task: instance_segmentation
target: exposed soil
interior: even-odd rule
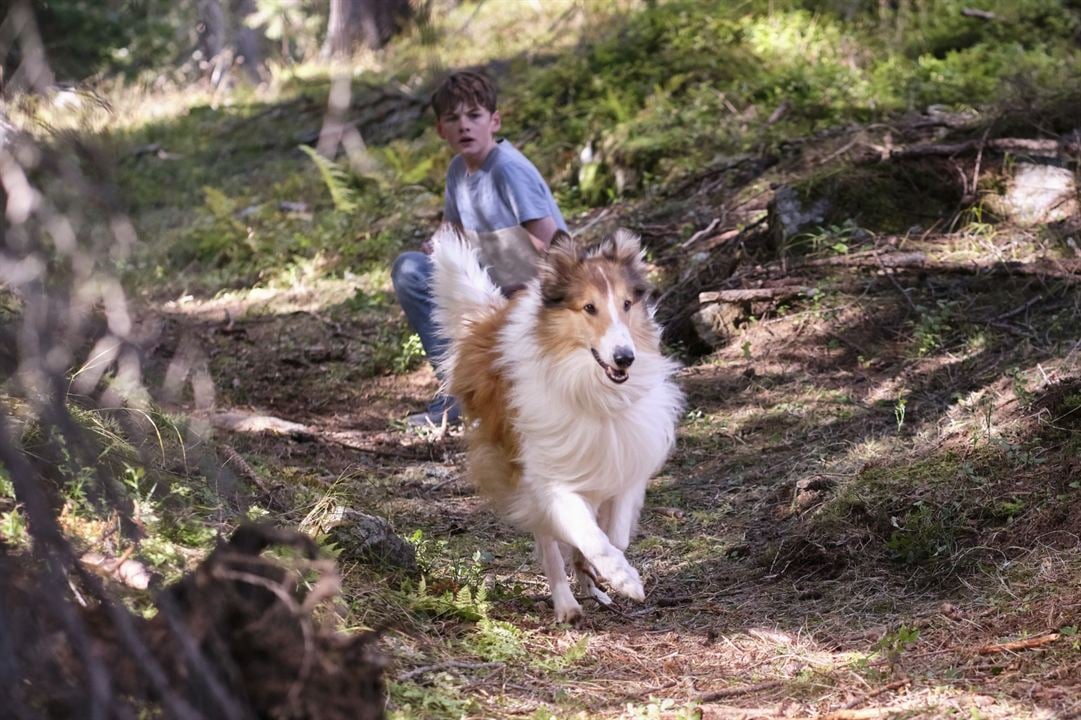
[[[695,703],[704,717],[1075,717],[1081,710],[1078,580],[1076,424],[1040,425],[1040,414],[1077,414],[1063,405],[1077,384],[1076,299],[1070,287],[1019,276],[888,274],[840,269],[818,280],[827,300],[764,309],[724,348],[690,362],[679,374],[690,408],[673,458],[650,491],[637,539],[628,554],[648,586],[643,605],[620,601],[610,610],[586,604],[587,617],[575,627],[553,626],[544,582],[526,539],[499,523],[462,480],[464,443],[458,432],[417,434],[398,421],[423,405],[437,387],[430,369],[365,377],[361,370],[380,319],[336,304],[328,310],[277,312],[271,299],[255,315],[194,304],[168,311],[149,374],[162,377],[186,338],[197,338],[218,388],[213,404],[193,411],[219,420],[216,441],[233,447],[256,466],[252,501],[275,509],[285,522],[299,522],[309,509],[297,507],[296,475],[358,509],[388,518],[401,534],[448,542],[428,572],[431,594],[467,584],[447,566],[478,564],[488,588],[489,619],[512,624],[526,654],[494,655],[477,641],[473,621],[454,613],[418,614],[394,589],[405,577],[400,571],[346,562],[344,592],[361,623],[391,627],[385,645],[391,660],[392,704],[418,716],[502,717],[563,715],[673,717]],[[969,490],[988,503],[1005,496],[1017,503],[1010,515],[971,516],[969,504],[958,510],[946,549],[923,551],[914,523],[922,507],[946,507],[934,487],[960,467],[981,476]],[[927,474],[897,501],[880,483],[905,482],[905,466],[924,462],[953,463]],[[999,454],[979,466],[983,452],[1019,453],[1036,446],[1042,458],[1010,466]],[[291,425],[251,425],[242,432],[238,415],[279,418]],[[920,328],[937,334],[931,348],[917,348]],[[1000,381],[1007,368],[1017,368],[1017,383]],[[177,405],[192,409],[192,400],[180,392]]]

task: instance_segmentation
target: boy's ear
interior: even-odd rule
[[[546,307],[558,306],[565,301],[570,284],[572,272],[581,260],[580,249],[574,239],[564,231],[560,230],[553,237],[547,253],[540,263],[538,272],[543,302]]]
[[[492,112],[492,132],[498,132],[501,128],[502,121],[500,114],[498,110]]]

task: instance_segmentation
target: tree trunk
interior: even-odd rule
[[[345,57],[361,46],[371,49],[378,49],[384,46],[412,15],[413,11],[410,0],[330,0],[330,9],[326,39],[322,51],[324,57]]]
[[[235,44],[237,49],[236,60],[243,68],[252,82],[259,83],[265,79],[265,48],[268,40],[262,27],[250,27],[247,23],[247,19],[257,11],[255,0],[236,0],[233,15],[235,22],[234,28]]]
[[[232,69],[236,64],[241,66],[251,82],[258,83],[265,79],[265,47],[267,42],[263,29],[249,27],[245,21],[257,10],[255,0],[198,0],[197,6],[199,19],[199,49],[203,57],[200,67],[215,88],[228,83]]]
[[[330,0],[330,5],[326,38],[322,50],[322,54],[325,58],[334,57],[342,57],[348,55],[351,50],[352,40],[349,32],[352,6],[352,0]]]

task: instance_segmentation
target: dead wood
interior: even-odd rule
[[[757,301],[775,301],[803,295],[813,295],[816,291],[812,288],[797,286],[788,286],[786,287],[726,290],[714,291],[707,291],[699,293],[699,303],[703,305],[716,302],[725,303],[739,303]]]
[[[338,576],[333,561],[318,559],[316,543],[300,532],[246,524],[218,546],[196,569],[157,596],[155,617],[147,621],[114,604],[80,593],[70,615],[40,600],[42,578],[35,563],[22,556],[0,555],[0,616],[11,631],[18,660],[11,687],[0,689],[0,702],[16,717],[59,718],[82,716],[77,710],[109,703],[110,717],[135,717],[132,707],[159,709],[168,718],[251,718],[274,717],[372,720],[383,717],[384,693],[381,656],[376,651],[377,632],[344,635],[320,624],[313,613],[319,605],[338,594]],[[300,558],[289,565],[260,556],[270,546],[290,546]],[[94,660],[80,654],[72,628],[79,626]],[[102,697],[94,693],[93,682],[105,679],[112,697]],[[58,592],[79,592],[74,583]]]
[[[943,274],[949,273],[982,275],[1029,276],[1058,279],[1073,282],[1081,280],[1081,260],[1069,259],[1043,259],[1027,262],[1014,261],[1004,262],[966,263],[932,259],[922,252],[896,252],[857,256],[841,256],[814,259],[788,268],[791,273],[805,268],[830,267],[872,268],[882,270],[914,270]]]
[[[927,143],[881,149],[879,155],[880,160],[944,156],[948,157],[977,152],[984,150],[1056,157],[1081,153],[1081,142],[1076,140],[1056,139],[999,138],[985,140],[981,138],[954,143]]]
[[[1004,652],[1011,652],[1036,648],[1053,643],[1060,638],[1059,633],[1049,633],[1049,634],[1018,641],[996,644],[991,644],[980,647],[976,649],[976,653],[982,655],[994,654]]]

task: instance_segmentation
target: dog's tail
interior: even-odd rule
[[[481,265],[476,251],[456,229],[445,225],[439,229],[433,238],[433,251],[434,273],[432,284],[435,307],[434,319],[442,334],[453,341],[459,340],[467,334],[469,327],[498,309],[506,305],[506,299]]]

